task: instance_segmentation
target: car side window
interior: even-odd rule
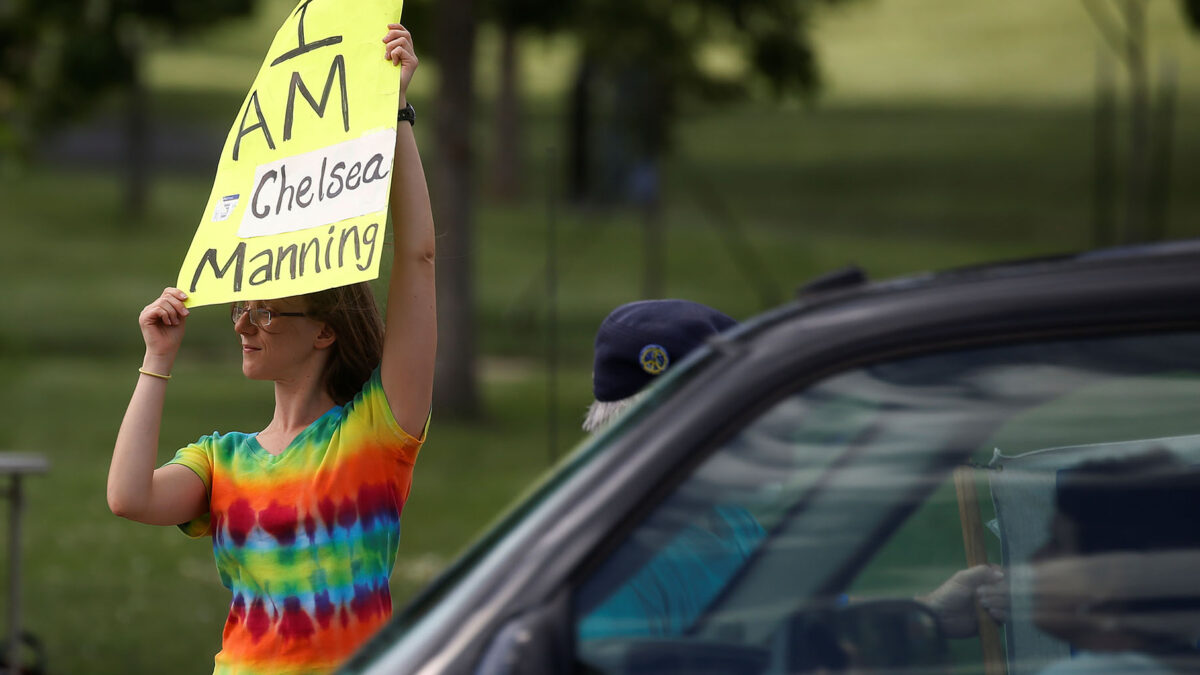
[[[1104,530],[1082,518],[1125,488],[1128,465],[1093,495],[1095,465],[1130,460],[1141,473],[1137,489],[1152,495],[1163,477],[1200,464],[1200,336],[1188,333],[1035,342],[950,352],[878,364],[846,372],[775,402],[731,437],[706,451],[710,454],[665,498],[589,563],[571,597],[576,663],[592,672],[844,672],[865,668],[1007,669],[1011,673],[1048,673],[1095,657],[1095,622],[1063,627],[1045,619],[1046,602],[1035,599],[1045,580],[1064,575],[1062,550],[1075,543],[1068,534]],[[1155,626],[1171,639],[1134,641],[1111,664],[1166,664],[1191,658],[1197,643],[1174,619],[1170,630],[1141,615],[1133,635]],[[1156,540],[1129,538],[1102,559],[1112,570],[1123,552],[1140,553],[1164,545],[1163,569],[1188,564],[1189,538],[1162,536]],[[1165,583],[1131,606],[1155,614],[1155,601],[1168,608],[1200,595],[1200,581],[1195,590]],[[1093,601],[1131,590],[1095,584],[1090,592]],[[1169,486],[1185,506],[1191,498],[1187,481]],[[1063,601],[1082,616],[1089,610],[1083,596]],[[1149,529],[1134,517],[1120,525],[1133,532]],[[982,597],[995,607],[990,611],[975,604]],[[978,492],[973,499],[961,491],[968,484]],[[1064,500],[1077,505],[1071,521]],[[1152,508],[1135,500],[1130,508]]]

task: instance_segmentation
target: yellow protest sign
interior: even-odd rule
[[[382,39],[388,24],[399,21],[402,0],[301,0],[277,33],[260,70],[233,123],[220,158],[211,194],[176,284],[189,294],[188,305],[194,306],[241,300],[269,299],[296,295],[376,278],[382,249],[393,160],[400,70],[385,58]]]

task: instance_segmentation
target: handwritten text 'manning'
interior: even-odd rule
[[[379,223],[372,223],[361,229],[358,224],[347,226],[330,226],[324,238],[315,235],[310,239],[292,244],[249,249],[246,241],[239,242],[227,255],[215,248],[205,250],[197,264],[188,291],[194,293],[201,282],[210,278],[214,281],[224,280],[235,293],[242,291],[244,282],[254,287],[276,280],[295,280],[309,274],[320,274],[352,265],[361,273],[371,268],[375,255],[379,229]]]

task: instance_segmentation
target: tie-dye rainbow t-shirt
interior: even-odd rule
[[[280,455],[269,454],[252,433],[213,433],[178,451],[172,461],[194,470],[209,488],[210,513],[179,527],[192,537],[211,535],[220,581],[234,593],[224,629],[221,650],[215,657],[215,673],[255,675],[329,672],[341,663],[389,618],[392,608],[388,582],[395,562],[400,532],[400,515],[409,493],[414,463],[423,439],[412,438],[399,427],[389,408],[377,368],[358,396],[346,405],[332,408],[297,436]]]

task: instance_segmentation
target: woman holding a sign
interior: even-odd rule
[[[289,298],[235,303],[230,314],[241,343],[243,372],[248,378],[274,381],[275,405],[272,420],[258,433],[212,433],[178,451],[171,463],[154,469],[165,393],[187,320],[186,293],[170,287],[140,313],[139,324],[147,347],[139,378],[116,441],[108,479],[108,503],[115,514],[149,524],[178,525],[190,536],[212,536],[219,577],[233,594],[215,670],[222,673],[303,673],[331,671],[387,620],[392,610],[388,581],[398,550],[400,515],[409,491],[414,463],[425,436],[431,398],[436,338],[433,223],[427,188],[411,124],[397,124],[390,202],[395,247],[384,323],[366,282]],[[400,68],[400,108],[410,111],[404,96],[417,64],[410,34],[399,24],[390,24],[384,39],[386,57]]]

